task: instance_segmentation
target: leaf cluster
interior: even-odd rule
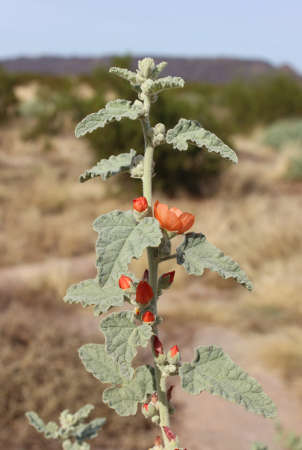
[[[46,439],[57,439],[62,441],[63,450],[89,450],[91,446],[84,441],[91,439],[97,436],[98,432],[106,422],[106,419],[102,418],[95,419],[89,422],[84,423],[94,408],[93,406],[88,404],[83,407],[72,415],[69,410],[65,410],[61,413],[59,421],[61,425],[58,425],[54,422],[48,422],[46,425],[43,420],[38,415],[38,414],[32,411],[25,413],[30,423],[38,432],[43,433]]]

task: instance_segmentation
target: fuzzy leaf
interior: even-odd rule
[[[33,411],[31,411],[26,413],[26,417],[27,417],[31,425],[39,432],[43,433],[44,435],[47,439],[51,438],[54,439],[58,437],[58,433],[59,429],[58,425],[54,422],[48,422],[46,425],[43,421],[38,415],[38,414]]]
[[[73,419],[75,423],[82,421],[88,417],[94,408],[94,406],[90,404],[87,404],[81,408],[75,413],[73,415]]]
[[[123,380],[119,373],[119,369],[117,364],[113,360],[106,352],[104,344],[84,344],[79,350],[79,356],[87,371],[93,375],[99,380],[104,383],[122,384]]]
[[[164,90],[172,88],[183,88],[185,83],[183,79],[181,77],[177,77],[167,76],[153,81],[149,79],[145,81],[142,85],[142,90],[148,93],[149,94],[156,94]]]
[[[261,387],[256,380],[251,377],[232,361],[229,356],[225,354],[221,348],[213,346],[201,346],[196,351],[196,356],[192,363],[183,363],[180,369],[180,375],[182,382],[182,387],[188,392],[192,394],[198,394],[205,390],[212,394],[221,396],[226,399],[243,406],[249,411],[268,417],[274,417],[276,413],[276,409],[272,401],[263,391]]]
[[[114,74],[127,81],[129,81],[132,86],[136,86],[138,85],[137,78],[137,74],[125,68],[115,67],[111,67],[109,70],[109,72]]]
[[[84,182],[88,180],[96,177],[100,177],[104,180],[106,180],[110,177],[119,173],[126,170],[130,169],[136,154],[135,150],[131,149],[129,153],[123,153],[116,156],[114,154],[107,159],[103,159],[99,161],[96,165],[89,169],[84,173],[80,177],[80,182]]]
[[[39,432],[44,432],[45,426],[45,425],[44,421],[40,418],[38,414],[33,411],[28,411],[30,412],[26,412],[26,416],[31,425]]]
[[[127,272],[128,266],[132,258],[139,258],[146,247],[157,247],[161,240],[162,234],[157,220],[151,217],[144,218],[137,223],[131,211],[124,212],[120,211],[113,211],[96,219],[93,225],[94,230],[100,234],[96,244],[98,278],[101,286],[107,287],[110,286],[117,286],[118,280],[121,275]]]
[[[252,290],[252,284],[248,279],[244,271],[240,269],[240,267],[237,262],[233,261],[229,256],[225,256],[223,252],[207,241],[205,235],[191,232],[186,234],[184,242],[176,249],[177,257],[177,263],[184,266],[185,270],[192,275],[203,275],[205,269],[209,269],[216,272],[225,279],[229,278],[233,278],[240,284],[244,285],[248,290]]]
[[[108,123],[115,121],[119,121],[123,118],[128,118],[134,120],[143,114],[143,105],[140,101],[136,100],[132,105],[130,101],[122,99],[118,99],[110,102],[102,109],[95,113],[90,114],[83,119],[77,126],[75,130],[75,134],[77,138],[92,132],[98,128],[102,128]]]
[[[118,365],[122,376],[129,378],[133,375],[133,370],[131,366],[131,362],[137,353],[137,347],[139,346],[146,347],[153,333],[152,328],[149,324],[145,323],[138,325],[133,321],[133,313],[130,311],[121,311],[123,312],[113,313],[102,320],[100,326],[106,338],[106,349],[107,351]]]
[[[115,387],[107,388],[103,393],[103,400],[108,406],[112,408],[121,416],[135,415],[137,411],[137,405],[146,401],[148,394],[153,393],[155,389],[153,373],[151,368],[147,366],[140,366],[135,371],[133,378],[127,382],[126,382],[120,387]]]
[[[97,279],[89,279],[70,286],[63,300],[68,303],[81,303],[82,307],[95,306],[94,311],[95,315],[102,314],[112,307],[117,306],[122,306],[124,301],[124,291],[117,287],[112,286],[110,287],[101,287]]]
[[[84,442],[83,443],[73,442],[68,439],[63,442],[63,449],[66,450],[90,450],[90,445]]]
[[[157,64],[152,73],[152,78],[155,79],[157,78],[160,73],[164,70],[167,65],[167,62],[164,61],[162,62],[158,64]]]
[[[77,427],[76,430],[75,436],[77,440],[82,441],[86,439],[91,439],[97,436],[97,434],[100,428],[106,423],[106,419],[104,418],[97,418],[86,424],[82,424]]]
[[[214,152],[220,154],[224,158],[228,159],[235,163],[239,162],[235,152],[214,134],[206,130],[196,121],[184,119],[180,119],[176,126],[174,128],[167,131],[166,139],[167,143],[172,144],[174,148],[183,151],[188,149],[188,144],[192,143],[201,148],[205,148],[210,152]]]

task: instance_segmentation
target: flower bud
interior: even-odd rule
[[[152,287],[150,286],[148,282],[144,281],[140,281],[136,289],[136,302],[140,304],[145,305],[149,303],[150,302],[154,295]]]
[[[173,345],[175,346],[171,347],[167,354],[168,361],[173,364],[174,364],[180,361],[180,354],[179,349],[177,345]]]
[[[170,287],[173,282],[175,275],[175,271],[171,271],[171,272],[164,273],[159,279],[158,283],[159,287],[159,289],[166,289]]]
[[[164,124],[162,123],[157,123],[154,127],[154,134],[157,135],[161,134],[165,134],[166,130],[166,128]]]
[[[133,209],[138,212],[141,213],[147,210],[148,206],[148,204],[147,199],[143,196],[133,199]]]
[[[162,440],[160,436],[158,436],[155,438],[154,445],[155,446],[161,447],[162,445]]]
[[[159,415],[154,415],[151,419],[152,422],[156,424],[159,424],[160,420],[160,419]]]
[[[143,276],[142,281],[147,281],[148,283],[149,277],[149,270],[147,269],[145,269]]]
[[[163,429],[169,441],[172,441],[176,439],[176,436],[169,427],[165,426],[163,426]]]
[[[155,414],[156,410],[155,406],[151,403],[144,403],[142,406],[142,411],[143,415],[147,418],[150,418]]]
[[[131,278],[125,275],[121,275],[120,279],[119,280],[119,287],[124,290],[128,289],[132,286],[132,282]]]
[[[147,311],[143,314],[142,318],[142,322],[143,321],[147,323],[150,323],[155,321],[155,317],[153,313],[151,311]]]
[[[158,402],[158,396],[157,392],[154,392],[151,396],[151,401],[154,405],[155,404]]]
[[[163,346],[161,342],[157,336],[155,334],[153,337],[153,347],[156,358],[157,357],[160,355],[162,355],[164,353],[163,348]]]

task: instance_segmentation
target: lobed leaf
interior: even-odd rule
[[[86,424],[82,424],[77,427],[76,429],[75,436],[78,441],[83,441],[87,439],[91,439],[97,436],[99,429],[106,423],[106,419],[104,418],[97,418]]]
[[[63,442],[63,449],[66,450],[90,450],[90,445],[84,442],[80,443],[76,442],[73,442],[68,439]]]
[[[177,263],[183,266],[188,273],[192,275],[203,275],[205,269],[209,269],[216,272],[225,279],[233,278],[240,284],[244,285],[249,291],[253,288],[252,284],[248,279],[244,271],[240,269],[240,267],[237,262],[233,261],[229,256],[225,256],[223,252],[210,243],[202,233],[195,233],[191,232],[186,234],[184,242],[176,249],[177,257]]]
[[[201,346],[196,351],[196,356],[192,363],[183,363],[180,369],[180,375],[183,389],[192,394],[198,394],[205,390],[210,393],[219,396],[243,406],[249,411],[271,418],[276,415],[276,408],[272,401],[263,391],[261,387],[255,379],[251,377],[232,361],[230,357],[224,353],[221,348],[213,346]]]
[[[184,80],[180,77],[167,76],[153,81],[149,79],[145,81],[142,85],[142,90],[148,93],[149,94],[156,94],[164,90],[172,88],[183,88],[185,83]]]
[[[96,177],[100,177],[104,180],[106,180],[110,177],[128,169],[132,166],[133,161],[136,154],[135,150],[131,149],[129,153],[123,153],[116,156],[114,154],[107,159],[102,159],[94,166],[81,175],[80,176],[80,182],[84,182],[88,180]]]
[[[192,143],[201,148],[205,148],[210,152],[214,152],[219,154],[224,158],[228,159],[237,164],[238,160],[236,153],[220,139],[214,134],[204,129],[197,121],[184,119],[180,119],[176,126],[174,128],[167,131],[166,142],[173,145],[173,148],[183,151],[188,150],[188,144]]]
[[[152,328],[149,324],[145,323],[138,325],[133,321],[133,313],[130,311],[121,311],[123,312],[113,313],[101,321],[100,327],[105,336],[106,342],[106,349],[107,351],[118,365],[120,372],[123,377],[131,378],[133,374],[133,369],[130,364],[137,353],[137,347],[139,346],[146,347],[153,333]]]
[[[147,400],[147,396],[155,391],[153,370],[148,366],[140,366],[135,371],[133,378],[127,382],[126,382],[120,387],[115,387],[107,388],[103,393],[103,401],[116,411],[121,416],[135,415],[137,411],[137,407],[138,403],[142,403]]]
[[[145,217],[137,223],[134,217],[132,211],[113,211],[109,213],[101,216],[94,221],[93,226],[94,230],[100,234],[96,244],[97,262],[98,276],[99,282],[102,287],[117,286],[118,280],[121,275],[127,272],[128,266],[132,258],[139,258],[146,247],[157,247],[161,240],[162,234],[157,220],[151,217]]]
[[[101,287],[97,279],[89,279],[70,286],[63,300],[68,303],[80,303],[83,307],[94,306],[94,311],[95,315],[99,315],[105,312],[112,307],[122,306],[124,301],[124,291],[117,287],[112,286],[110,287]]]
[[[52,438],[53,439],[57,438],[59,434],[59,429],[58,425],[54,422],[48,422],[46,425],[44,422],[39,416],[38,414],[33,411],[31,411],[26,413],[26,416],[29,421],[30,424],[39,432],[43,433],[46,438],[48,439]]]
[[[100,382],[107,383],[120,384],[124,381],[120,375],[118,365],[113,360],[107,353],[103,344],[94,344],[92,343],[83,345],[79,350],[79,356],[81,360],[87,371],[97,378]]]
[[[109,72],[114,74],[127,81],[129,81],[132,86],[136,86],[138,85],[137,78],[137,74],[125,68],[115,67],[111,67],[109,70]]]
[[[75,136],[78,138],[92,132],[98,128],[102,128],[108,123],[115,121],[119,121],[123,118],[128,118],[134,120],[141,116],[144,112],[143,108],[143,104],[137,100],[133,103],[130,101],[122,99],[118,99],[110,102],[102,109],[95,113],[90,114],[83,119],[77,126],[75,130]]]

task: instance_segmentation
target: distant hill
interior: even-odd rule
[[[271,75],[279,73],[285,73],[290,74],[296,78],[301,76],[289,66],[275,66],[265,61],[234,58],[192,58],[154,57],[157,62],[163,60],[168,61],[168,70],[162,74],[174,74],[180,76],[189,81],[199,81],[219,84],[222,83],[227,83],[237,79],[251,80],[261,76]],[[80,57],[66,57],[47,56],[38,58],[28,57],[24,57],[0,60],[0,65],[10,72],[27,72],[44,74],[73,75],[88,73],[98,66],[108,67],[113,57],[88,58]],[[133,67],[136,67],[139,57],[132,57]]]

